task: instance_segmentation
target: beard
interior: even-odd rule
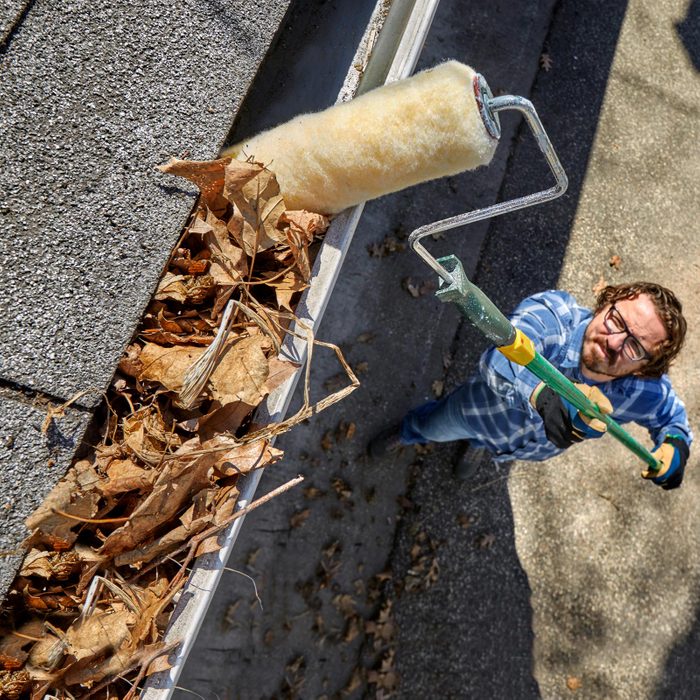
[[[612,378],[627,376],[631,372],[618,369],[615,366],[619,359],[619,354],[611,351],[605,347],[598,344],[591,340],[584,343],[581,354],[581,363],[584,368],[590,372]],[[596,351],[596,346],[604,353],[605,357],[601,357]]]

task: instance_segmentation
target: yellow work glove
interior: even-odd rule
[[[541,383],[533,393],[534,404],[544,423],[545,432],[549,440],[557,447],[564,449],[587,438],[599,438],[605,433],[607,426],[603,421],[583,415],[578,409],[561,397],[553,390]],[[585,394],[589,400],[596,404],[602,413],[607,414],[612,413],[613,407],[609,400],[597,387],[578,383],[574,385]]]
[[[641,475],[644,479],[649,479],[666,490],[674,489],[680,486],[683,479],[685,466],[689,455],[689,447],[683,438],[677,435],[666,435],[664,442],[651,454],[662,463],[659,471],[644,470]]]
[[[596,418],[591,418],[585,415],[565,400],[572,420],[573,429],[581,434],[580,439],[591,438],[599,438],[606,432],[607,426],[604,422]],[[610,401],[600,390],[597,386],[576,383],[575,385],[591,402],[595,404],[603,414],[611,414],[613,411],[613,407]]]

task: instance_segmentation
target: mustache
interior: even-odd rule
[[[612,349],[605,343],[603,350],[610,364],[614,364],[614,363],[619,356],[621,352]]]

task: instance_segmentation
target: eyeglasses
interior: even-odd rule
[[[652,360],[652,356],[648,353],[641,343],[630,331],[622,316],[613,304],[605,316],[604,321],[605,328],[609,334],[614,334],[625,333],[626,337],[623,342],[622,346],[622,350],[626,357],[631,361]]]

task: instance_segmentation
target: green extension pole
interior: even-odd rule
[[[514,326],[485,294],[467,278],[461,263],[454,255],[437,259],[452,278],[452,283],[448,285],[442,277],[436,296],[442,301],[455,303],[463,314],[509,359],[525,367],[552,389],[587,416],[604,422],[608,432],[647,464],[650,471],[659,471],[661,463],[642,445],[609,416],[605,414],[566,377],[535,350],[532,340]]]

